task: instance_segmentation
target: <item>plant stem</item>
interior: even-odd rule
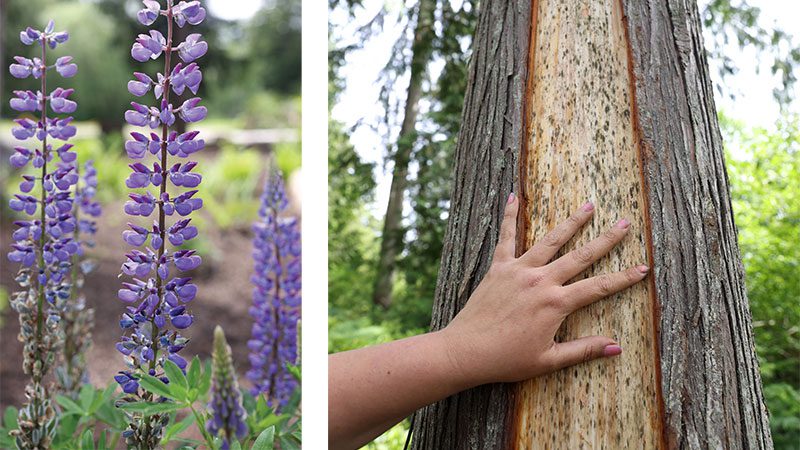
[[[196,424],[198,428],[201,432],[208,445],[210,449],[214,449],[213,438],[209,434],[205,427],[205,423],[203,422],[202,418],[191,403],[188,405],[191,411],[195,418]]]
[[[165,252],[166,236],[165,224],[166,226],[163,197],[167,190],[167,143],[169,127],[165,122],[162,126],[161,157],[162,179],[158,204],[159,208],[159,235],[161,241],[157,256],[156,267],[156,286],[159,300],[155,310],[160,307],[163,296],[163,281],[158,271],[158,265]],[[166,16],[167,20],[167,40],[165,52],[163,99],[165,104],[169,104],[170,85],[171,61],[173,30],[173,0],[167,0]],[[154,371],[158,360],[158,327],[155,322],[155,318],[151,316],[151,344],[153,352],[153,358],[150,362],[149,367],[150,371]],[[150,435],[150,419],[145,424],[146,437]]]
[[[41,88],[42,99],[41,104],[41,121],[44,132],[44,136],[42,142],[42,149],[43,161],[41,183],[42,183],[40,211],[40,232],[38,262],[38,267],[40,271],[45,271],[45,263],[43,255],[44,251],[46,235],[45,229],[46,219],[45,208],[47,193],[44,187],[44,183],[47,172],[47,161],[48,157],[47,146],[47,125],[46,118],[47,96],[46,91],[47,87],[46,80],[46,57],[47,39],[43,38],[42,40],[41,65],[42,63]],[[42,358],[41,347],[44,323],[43,316],[43,312],[45,300],[45,286],[39,280],[38,274],[36,274],[36,283],[38,293],[37,310],[36,349],[36,361]],[[32,378],[35,383],[40,383],[44,373],[36,373],[39,371],[32,371]],[[42,366],[44,369],[44,360]]]

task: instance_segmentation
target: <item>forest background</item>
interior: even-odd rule
[[[478,2],[469,0],[330,0],[329,57],[329,301],[329,352],[341,351],[421,333],[428,330],[449,205],[453,154],[467,80],[470,46],[476,23]],[[705,41],[725,147],[740,248],[743,256],[757,348],[776,450],[800,449],[800,201],[800,110],[797,100],[796,78],[800,69],[800,26],[790,18],[800,16],[800,6],[790,1],[699,0]],[[408,423],[398,425],[366,447],[372,449],[403,449]]]

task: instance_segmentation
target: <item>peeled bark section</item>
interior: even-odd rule
[[[593,221],[562,249],[561,254],[582,246],[624,217],[631,221],[631,228],[624,242],[575,279],[619,271],[648,261],[649,236],[639,157],[640,150],[632,115],[633,94],[629,80],[627,47],[620,3],[615,0],[572,1],[538,0],[535,5],[526,94],[527,139],[523,142],[520,176],[522,207],[518,229],[519,248],[527,249],[589,199],[597,206]],[[655,323],[654,285],[649,280],[578,311],[567,317],[555,340],[566,341],[589,335],[610,336],[623,346],[623,354],[615,358],[595,360],[520,384],[515,420],[517,448],[658,448],[662,433]]]
[[[760,380],[718,126],[696,4],[687,0],[580,0],[572,2],[488,0],[482,3],[456,156],[451,210],[433,312],[432,329],[442,328],[457,314],[489,267],[507,192],[517,191],[523,204],[518,224],[518,254],[588,199],[598,206],[593,222],[563,249],[568,252],[626,216],[633,226],[624,242],[580,277],[619,270],[645,261],[653,269],[647,280],[631,289],[583,309],[568,317],[557,339],[602,333],[618,340],[624,349],[621,357],[591,362],[520,384],[483,386],[451,397],[418,412],[414,421],[413,449],[573,449],[577,448],[772,449],[772,444]]]

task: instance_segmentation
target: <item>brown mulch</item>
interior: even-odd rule
[[[249,338],[252,322],[247,312],[251,299],[250,275],[252,270],[251,247],[251,234],[247,225],[223,231],[200,228],[200,232],[207,240],[210,254],[203,254],[203,265],[192,274],[199,289],[197,297],[190,305],[196,321],[185,333],[192,340],[181,354],[188,360],[197,353],[203,360],[209,357],[212,344],[214,327],[218,324],[223,327],[233,351],[234,359],[243,386],[249,386],[243,376],[248,367],[246,342]],[[95,309],[96,323],[93,333],[93,343],[87,358],[91,383],[99,387],[106,386],[118,370],[124,369],[123,359],[114,347],[121,334],[118,322],[125,305],[116,297],[121,281],[118,277],[125,253],[129,247],[121,238],[127,218],[122,212],[122,204],[105,205],[97,237],[97,246],[90,250],[99,267],[86,278],[85,290],[88,303]],[[0,349],[0,409],[10,405],[18,406],[24,402],[24,389],[27,379],[21,368],[21,344],[17,338],[19,330],[17,315],[10,307],[1,313]],[[17,289],[14,279],[18,267],[7,260],[13,226],[5,216],[0,223],[0,284],[9,294]]]

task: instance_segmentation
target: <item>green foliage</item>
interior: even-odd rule
[[[72,78],[59,81],[59,85],[66,88],[70,87],[76,90],[73,97],[79,106],[76,112],[76,120],[100,120],[104,127],[113,128],[117,127],[124,112],[128,108],[131,96],[123,87],[131,76],[128,62],[129,52],[114,45],[116,30],[114,22],[91,3],[58,2],[43,10],[35,23],[44,24],[54,17],[58,28],[69,30],[70,40],[67,45],[61,46],[52,52],[53,58],[66,55],[73,56],[79,67],[78,75]]]
[[[750,129],[721,115],[722,128],[727,142],[729,175],[736,223],[739,231],[739,241],[744,264],[757,350],[759,357],[765,396],[771,416],[771,426],[776,448],[797,449],[800,441],[800,247],[797,242],[800,231],[800,192],[797,188],[800,183],[800,118],[788,117],[779,122],[776,131],[772,132],[762,129]]]
[[[213,164],[205,164],[203,171],[203,183],[201,187],[201,195],[204,201],[204,208],[216,225],[222,228],[228,228],[232,226],[240,226],[252,223],[257,216],[258,208],[258,193],[260,189],[261,176],[264,172],[265,158],[259,151],[251,149],[242,149],[226,144],[219,152]]]
[[[3,313],[9,304],[9,296],[7,291],[4,287],[0,286],[0,328],[3,324]]]
[[[739,71],[737,63],[725,53],[732,44],[742,49],[755,48],[760,59],[764,57],[771,59],[770,72],[779,76],[782,82],[781,87],[774,89],[773,95],[780,104],[789,104],[793,97],[792,90],[797,79],[796,70],[800,60],[800,49],[794,36],[785,30],[765,24],[760,19],[761,10],[754,1],[708,0],[701,2],[701,18],[705,31],[706,47],[712,68],[716,68],[722,81]],[[716,86],[719,92],[730,94],[722,82]]]

